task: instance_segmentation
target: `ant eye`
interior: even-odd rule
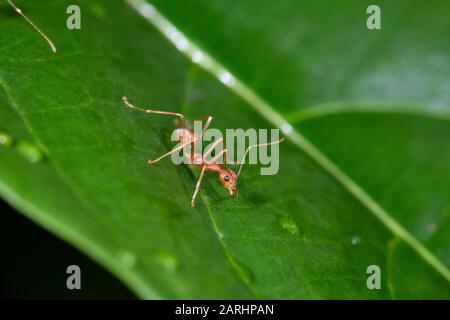
[[[224,180],[228,182],[230,180],[229,176],[224,176]]]

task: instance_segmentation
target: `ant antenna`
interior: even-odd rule
[[[237,175],[238,176],[240,175],[245,159],[247,155],[251,148],[263,146],[267,146],[281,143],[282,142],[286,139],[284,137],[280,139],[279,140],[267,143],[258,144],[252,145],[247,148],[243,158],[240,165]]]
[[[11,7],[29,23],[31,27],[35,29],[47,42],[51,48],[54,53],[56,53],[56,47],[47,35],[42,31],[23,13],[21,9],[16,6],[12,1],[13,0],[7,0]]]
[[[148,113],[147,112],[147,110],[142,108],[137,107],[132,104],[129,102],[127,97],[123,95],[122,100],[126,106],[130,107],[130,108],[144,112]]]

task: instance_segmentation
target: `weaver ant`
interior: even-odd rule
[[[50,47],[51,47],[52,51],[56,53],[56,47],[47,35],[24,14],[21,9],[16,6],[12,1],[13,0],[7,0],[7,1],[14,11],[20,15],[27,21],[29,25],[33,28],[46,40]]]
[[[122,98],[125,105],[133,109],[147,113],[166,115],[172,115],[180,118],[180,127],[176,129],[176,134],[181,144],[175,148],[159,157],[153,160],[148,160],[148,163],[151,165],[189,145],[192,147],[189,162],[193,169],[201,170],[191,201],[192,207],[195,207],[195,200],[197,196],[205,171],[218,172],[218,177],[224,188],[227,189],[231,197],[237,196],[237,181],[242,169],[246,157],[251,148],[278,144],[285,140],[284,138],[268,143],[255,144],[248,147],[246,150],[237,173],[221,164],[217,163],[222,156],[225,160],[223,164],[227,164],[226,155],[227,151],[225,147],[210,160],[206,159],[220,142],[224,146],[223,138],[217,139],[211,146],[211,147],[202,154],[196,151],[198,144],[202,142],[202,138],[205,132],[211,123],[213,118],[210,116],[206,116],[199,118],[193,121],[200,121],[207,120],[200,135],[196,134],[192,128],[185,128],[185,116],[180,113],[155,110],[139,108],[133,105],[128,101],[127,97]],[[240,163],[231,163],[238,165]]]

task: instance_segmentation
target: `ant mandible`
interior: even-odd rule
[[[212,150],[220,143],[224,144],[223,138],[217,139],[211,147],[202,154],[196,152],[198,144],[201,143],[203,135],[211,123],[213,118],[210,116],[206,116],[199,118],[193,121],[200,121],[207,120],[199,137],[192,128],[185,128],[185,116],[180,113],[139,108],[133,105],[128,101],[127,97],[121,98],[127,107],[143,112],[164,115],[171,115],[179,117],[181,123],[176,133],[182,143],[174,149],[153,160],[148,160],[148,163],[151,165],[189,145],[192,147],[190,157],[190,162],[193,169],[201,170],[191,201],[192,207],[195,207],[195,200],[197,196],[205,171],[218,172],[218,177],[224,188],[228,190],[231,197],[237,196],[237,181],[242,169],[246,157],[251,148],[276,144],[283,142],[285,138],[268,143],[257,144],[249,146],[246,150],[237,173],[218,163],[219,159],[224,156],[224,163],[227,164],[226,156],[227,150],[224,148],[210,160],[206,160],[211,154]]]
[[[24,14],[21,9],[16,6],[12,1],[13,0],[7,0],[7,1],[14,11],[15,11],[25,19],[31,27],[35,29],[47,42],[51,48],[54,53],[56,53],[56,47],[47,35]]]

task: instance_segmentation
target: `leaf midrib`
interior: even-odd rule
[[[245,101],[265,118],[269,122],[279,128],[287,128],[290,130],[282,130],[285,136],[335,179],[351,194],[359,201],[374,215],[396,236],[405,242],[422,258],[435,270],[450,283],[450,270],[431,252],[427,248],[399,223],[380,205],[343,171],[336,165],[312,143],[289,123],[282,115],[278,113],[272,105],[267,102],[248,86],[239,79],[233,75],[234,79],[233,85],[227,85],[231,91]],[[221,63],[205,50],[196,44],[183,33],[167,18],[160,13],[153,5],[149,5],[145,0],[124,0],[134,9],[158,30],[176,47],[174,40],[167,35],[167,29],[170,27],[179,32],[188,42],[190,46],[189,50],[178,50],[192,59],[192,52],[199,51],[207,58],[204,63],[200,62],[199,65],[206,71],[218,78],[224,72],[231,74]],[[143,6],[151,7],[152,11],[150,15],[145,15],[142,10]],[[223,241],[219,238],[220,243],[224,246]]]

